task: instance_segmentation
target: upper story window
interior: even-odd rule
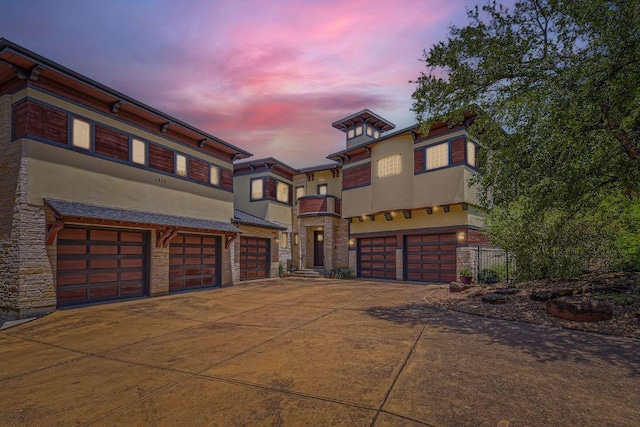
[[[467,163],[472,166],[474,167],[476,166],[475,149],[475,145],[472,141],[467,141]]]
[[[278,181],[276,185],[276,200],[283,203],[289,203],[289,185],[285,183]]]
[[[131,161],[134,163],[145,165],[146,161],[146,144],[142,141],[134,138],[133,140],[132,138]]]
[[[210,183],[213,185],[220,185],[220,169],[219,167],[214,165],[210,165]]]
[[[355,127],[355,136],[359,136],[363,134],[363,130],[362,125]]]
[[[376,129],[375,131],[374,129],[373,135],[374,139],[376,139],[380,137],[380,131]]]
[[[401,154],[396,154],[382,158],[377,161],[377,177],[380,178],[391,176],[398,175],[402,172],[402,159]]]
[[[366,129],[366,135],[369,136],[373,136],[373,129],[371,127],[367,126]]]
[[[328,184],[319,184],[317,187],[317,191],[319,195],[327,195],[328,191]]]
[[[353,129],[349,129],[347,133],[347,139],[350,139],[355,137],[355,130]]]
[[[251,190],[251,200],[259,200],[263,199],[263,179],[261,178],[257,178],[259,179],[255,179],[251,180],[250,188]]]
[[[90,123],[73,117],[72,122],[72,137],[71,141],[73,146],[85,149],[91,149],[91,138]]]
[[[295,189],[295,197],[296,201],[302,197],[306,196],[305,195],[305,187],[303,186],[297,186]]]
[[[186,176],[187,174],[187,165],[186,158],[184,155],[178,154],[176,156],[176,174],[182,176]]]
[[[449,165],[449,145],[446,143],[440,144],[429,147],[426,151],[426,170],[441,168]]]

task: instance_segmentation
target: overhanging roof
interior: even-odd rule
[[[367,109],[363,110],[332,123],[332,127],[342,131],[346,132],[349,127],[362,123],[366,123],[378,129],[383,132],[396,128],[394,124],[386,120]]]
[[[59,76],[58,80],[74,81],[87,86],[94,90],[107,96],[111,102],[130,106],[145,114],[155,117],[160,121],[182,128],[188,133],[205,142],[210,141],[221,147],[238,158],[249,158],[252,154],[223,140],[190,125],[174,117],[162,112],[106,86],[43,57],[25,48],[0,37],[0,86],[9,78],[18,73],[27,79],[36,80],[39,75],[51,77]],[[34,76],[33,70],[37,71]]]
[[[67,218],[69,217],[137,223],[143,225],[155,225],[173,227],[191,228],[212,231],[227,233],[238,233],[242,231],[228,222],[198,218],[179,216],[111,207],[52,199],[45,199],[45,203],[50,207],[59,218]]]
[[[285,230],[288,228],[279,224],[271,222],[244,212],[234,208],[234,217],[233,222],[236,223],[256,226],[275,229],[280,230]]]

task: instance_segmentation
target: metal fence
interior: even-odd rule
[[[511,282],[515,276],[516,268],[516,264],[513,255],[500,248],[479,246],[475,247],[469,247],[470,252],[469,257],[470,268],[473,274],[474,281],[480,283]]]

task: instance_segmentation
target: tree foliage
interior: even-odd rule
[[[479,159],[483,172],[475,178],[481,205],[492,210],[493,223],[506,224],[518,217],[546,230],[550,251],[575,245],[579,235],[572,235],[571,229],[579,230],[582,223],[605,217],[595,214],[605,205],[616,203],[619,212],[628,210],[640,189],[640,3],[636,0],[520,0],[510,9],[494,1],[468,11],[468,26],[452,27],[448,38],[425,51],[423,58],[426,68],[416,81],[413,109],[426,131],[433,121],[461,119],[464,112],[472,109],[480,113],[469,131],[478,137],[484,147]],[[507,234],[494,227],[499,240]],[[557,241],[561,237],[570,235],[573,241]],[[616,194],[611,200],[605,201],[607,194]],[[520,229],[519,240],[526,230]],[[546,258],[558,255],[549,253]]]
[[[482,202],[502,203],[528,192],[536,194],[542,204],[573,203],[579,205],[588,202],[589,197],[604,189],[621,188],[637,192],[640,185],[640,2],[624,0],[600,1],[522,0],[510,10],[494,2],[468,11],[469,24],[462,28],[451,27],[449,38],[425,51],[423,60],[427,69],[417,80],[413,109],[425,126],[436,120],[459,118],[470,106],[476,106],[486,113],[477,120],[471,130],[479,136],[492,154],[480,179]]]

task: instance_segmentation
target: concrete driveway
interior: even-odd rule
[[[640,342],[439,311],[422,300],[429,286],[351,281],[277,279],[218,289],[67,310],[0,332],[0,424],[12,426],[39,425],[136,425],[199,426],[273,425],[414,426],[638,426],[640,422]]]

